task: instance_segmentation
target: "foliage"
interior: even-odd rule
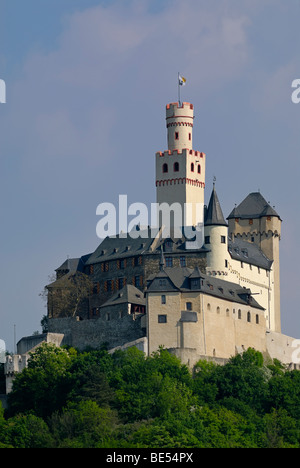
[[[30,357],[27,368],[15,378],[12,392],[9,397],[9,409],[5,412],[0,406],[0,448],[129,448],[296,448],[300,448],[300,371],[288,371],[277,361],[265,363],[261,354],[252,349],[232,358],[223,366],[207,361],[199,361],[191,372],[179,359],[162,348],[148,358],[135,348],[110,354],[104,350],[87,350],[81,353],[72,348],[66,349],[43,343]]]

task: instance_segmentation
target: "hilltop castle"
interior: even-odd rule
[[[225,219],[214,183],[211,192],[208,205],[204,206],[206,153],[193,149],[194,108],[191,103],[176,103],[166,105],[167,151],[156,153],[156,182],[157,204],[176,205],[182,208],[182,227],[191,226],[197,235],[197,226],[202,234],[202,244],[191,243],[182,228],[180,236],[171,220],[169,236],[164,235],[165,227],[161,218],[154,238],[150,228],[136,228],[136,235],[106,237],[94,252],[75,259],[67,259],[56,271],[56,281],[48,285],[48,333],[34,338],[23,338],[18,345],[18,352],[22,355],[43,339],[80,348],[106,346],[111,350],[135,345],[149,355],[163,345],[191,366],[201,358],[210,359],[221,362],[250,347],[292,366],[298,363],[295,357],[294,339],[281,334],[279,243],[281,234],[281,218],[259,192],[250,193]],[[89,279],[89,291],[81,298],[75,313],[69,310],[67,298],[75,279]]]

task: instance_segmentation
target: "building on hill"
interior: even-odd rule
[[[134,233],[122,233],[104,239],[94,252],[75,259],[67,259],[56,271],[56,280],[48,285],[48,327],[50,335],[62,337],[61,344],[68,344],[79,348],[107,346],[111,350],[136,344],[149,355],[162,344],[191,365],[201,358],[225,361],[233,355],[251,347],[292,366],[299,365],[294,347],[298,340],[281,334],[279,243],[281,234],[281,217],[259,192],[250,193],[225,219],[214,182],[208,205],[204,207],[206,154],[193,149],[194,108],[192,103],[175,103],[166,105],[167,150],[156,153],[156,195],[159,206],[168,208],[158,212],[158,228],[154,236],[152,227],[136,227]],[[76,308],[68,306],[68,301],[63,300],[82,276],[88,279],[89,289],[76,304]],[[186,226],[194,230],[196,242],[192,243],[186,232]]]

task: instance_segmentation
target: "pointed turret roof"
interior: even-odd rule
[[[213,188],[208,207],[206,211],[205,220],[205,224],[206,226],[211,225],[218,225],[227,226],[227,224],[224,218],[223,214],[217,194],[215,188],[215,184],[213,184]]]
[[[234,208],[227,218],[227,219],[238,218],[246,219],[253,218],[260,218],[266,216],[274,216],[280,218],[276,211],[270,205],[261,194],[260,192],[253,192],[248,195],[239,205]]]

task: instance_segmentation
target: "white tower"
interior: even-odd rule
[[[192,138],[194,114],[194,108],[191,103],[185,102],[180,104],[177,102],[166,105],[166,122],[167,130],[168,150],[163,152],[156,152],[156,179],[157,201],[158,205],[167,204],[171,209],[174,203],[181,207],[182,221],[182,226],[195,226],[199,223],[203,223],[204,194],[205,182],[205,153],[193,150],[192,143]],[[161,224],[165,224],[162,220]]]
[[[226,262],[229,258],[227,241],[228,235],[228,226],[224,218],[223,214],[215,188],[215,182],[213,188],[208,207],[205,214],[205,238],[204,242],[205,246],[209,251],[207,255],[207,272],[213,275],[220,274],[226,274]]]

